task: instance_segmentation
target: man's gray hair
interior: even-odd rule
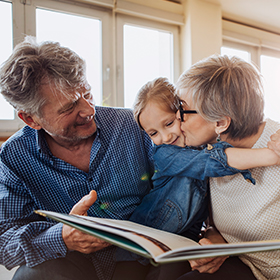
[[[27,36],[24,41],[16,46],[12,54],[2,66],[0,70],[0,87],[1,93],[4,97],[17,111],[22,110],[27,113],[40,116],[40,110],[46,101],[40,91],[42,84],[48,83],[52,85],[57,89],[65,96],[69,99],[69,90],[73,91],[79,88],[86,83],[85,65],[85,61],[69,48],[63,47],[58,42],[47,42],[37,43],[34,37]]]

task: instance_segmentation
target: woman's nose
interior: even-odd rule
[[[181,120],[179,121],[183,121],[181,119],[180,110],[177,110],[176,115],[176,119]]]

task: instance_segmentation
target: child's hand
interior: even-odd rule
[[[280,158],[280,130],[278,130],[275,134],[271,135],[271,138],[270,136],[271,141],[269,141],[267,145],[269,149],[273,150]],[[280,160],[279,158],[278,165]]]

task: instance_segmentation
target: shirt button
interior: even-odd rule
[[[251,183],[253,182],[249,179],[246,179],[247,182]]]
[[[214,147],[210,144],[207,144],[207,150],[212,150],[213,148]]]
[[[90,182],[94,181],[93,180],[93,178],[91,177],[87,180]]]

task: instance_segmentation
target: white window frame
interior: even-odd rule
[[[8,2],[12,3],[12,7],[13,27],[12,25],[13,33],[13,48],[18,42],[22,41],[24,32],[24,6],[17,1],[15,0],[6,0],[6,2]],[[23,122],[21,121],[15,111],[15,119],[13,120],[1,120],[0,123],[0,128],[1,136],[8,136],[13,132],[19,129],[24,126]]]
[[[259,61],[258,52],[259,48],[255,46],[249,45],[251,44],[238,43],[233,41],[227,40],[223,40],[223,47],[227,47],[243,51],[250,53],[250,56],[251,62],[257,65],[259,65]]]
[[[280,35],[275,33],[266,31],[256,28],[232,22],[227,20],[223,20],[222,24],[223,28],[223,46],[230,47],[238,49],[247,51],[251,53],[251,62],[260,68],[260,57],[262,54],[275,56],[276,57],[280,57]]]

